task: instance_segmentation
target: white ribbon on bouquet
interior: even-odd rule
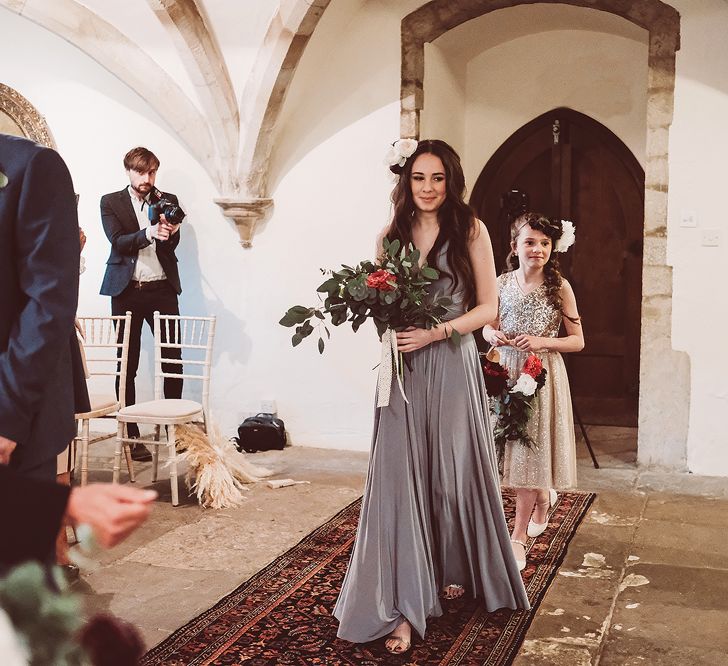
[[[404,391],[400,371],[400,362],[396,332],[389,328],[387,328],[382,336],[382,350],[379,368],[377,388],[377,407],[385,407],[389,405],[393,375],[395,372],[400,392],[405,402],[409,403]]]

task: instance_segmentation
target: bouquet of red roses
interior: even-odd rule
[[[366,260],[353,267],[344,265],[337,271],[321,270],[330,277],[318,287],[317,292],[326,295],[321,306],[316,307],[294,306],[287,311],[279,323],[287,327],[296,327],[291,340],[294,348],[317,329],[319,353],[323,353],[325,347],[324,333],[328,339],[331,333],[325,323],[328,316],[335,327],[349,321],[355,333],[368,318],[373,321],[382,342],[382,360],[380,366],[377,406],[388,406],[392,375],[396,371],[400,389],[405,400],[402,382],[402,354],[397,349],[396,332],[411,326],[429,328],[440,323],[452,302],[449,298],[428,293],[428,288],[439,276],[439,272],[425,263],[420,265],[420,252],[412,244],[403,249],[398,239],[390,242],[386,237],[383,241],[383,252],[378,262]],[[456,344],[460,339],[460,334],[451,326],[450,340]]]
[[[287,311],[279,323],[287,327],[296,327],[291,341],[294,347],[316,330],[319,334],[318,347],[320,354],[325,350],[324,333],[328,339],[331,333],[325,323],[327,315],[335,327],[349,321],[355,333],[367,319],[372,319],[381,338],[387,329],[402,330],[410,326],[429,328],[440,323],[452,302],[450,298],[430,295],[426,288],[439,277],[438,271],[426,264],[419,265],[420,253],[412,244],[402,249],[398,240],[390,242],[385,238],[383,242],[383,254],[378,262],[362,261],[355,267],[344,265],[336,271],[322,269],[322,273],[331,276],[317,288],[317,292],[326,295],[322,305],[316,307],[294,306]],[[454,328],[451,339],[457,341],[459,337]]]
[[[535,443],[528,433],[527,427],[533,408],[533,402],[538,392],[545,383],[547,372],[538,356],[531,354],[526,359],[521,373],[515,383],[509,388],[507,378],[509,373],[497,362],[486,358],[482,365],[486,384],[486,389],[491,397],[491,410],[495,417],[494,436],[499,462],[502,462],[506,443],[510,441],[520,441],[530,449]],[[490,383],[491,389],[487,389]]]

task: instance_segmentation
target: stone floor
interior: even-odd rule
[[[571,544],[564,563],[540,607],[515,664],[519,666],[662,666],[728,665],[728,539],[728,479],[640,470],[635,466],[635,429],[590,426],[588,430],[602,469],[593,469],[582,441],[579,445],[579,487],[599,494]],[[214,603],[361,494],[368,454],[293,447],[284,451],[257,454],[250,459],[275,470],[275,478],[289,477],[310,483],[272,490],[263,484],[251,488],[241,508],[214,511],[199,508],[183,491],[180,507],[172,508],[167,477],[152,485],[149,464],[137,464],[138,487],[154,487],[161,493],[150,520],[124,543],[111,551],[100,552],[73,588],[84,596],[89,613],[108,610],[138,626],[149,648]],[[91,480],[109,479],[110,442],[102,442],[92,447]]]

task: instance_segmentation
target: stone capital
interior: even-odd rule
[[[221,208],[223,215],[234,223],[240,236],[240,244],[245,248],[251,248],[254,234],[258,223],[263,220],[273,204],[273,199],[269,198],[247,197],[243,198],[231,197],[221,197],[213,200]]]

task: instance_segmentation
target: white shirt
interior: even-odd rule
[[[166,279],[166,276],[156,253],[156,241],[151,234],[152,230],[148,215],[148,204],[144,199],[140,199],[131,186],[127,187],[130,197],[131,203],[136,215],[140,229],[145,229],[147,239],[151,241],[151,244],[139,250],[132,278],[133,280],[141,282],[156,281]]]

